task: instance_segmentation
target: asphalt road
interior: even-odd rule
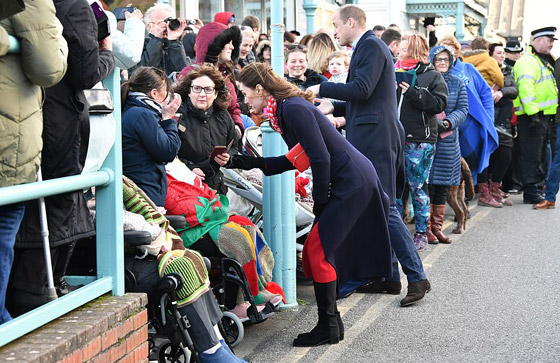
[[[533,362],[560,362],[560,222],[560,210],[533,211],[530,205],[523,205],[521,196],[513,196],[514,206],[497,209],[476,206],[476,202],[471,203],[472,218],[468,221],[466,233],[452,236],[454,240],[451,245],[436,245],[421,253],[425,269],[433,288],[423,301],[412,307],[400,308],[399,302],[405,294],[405,288],[400,296],[386,295],[354,294],[338,303],[346,327],[345,340],[339,344],[310,348],[292,348],[292,341],[298,333],[310,330],[316,321],[316,310],[311,283],[303,280],[298,285],[298,300],[306,302],[296,309],[279,312],[261,324],[245,327],[245,339],[236,349],[237,355],[255,362]],[[448,209],[444,232],[451,234],[452,214]]]

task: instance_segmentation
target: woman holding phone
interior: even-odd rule
[[[237,154],[237,147],[238,139],[233,120],[227,109],[230,101],[230,97],[226,83],[223,76],[217,68],[211,65],[205,64],[195,68],[176,86],[175,90],[184,100],[178,112],[182,115],[178,126],[181,142],[178,157],[210,187],[216,190],[221,194],[226,194],[227,190],[220,167],[230,166],[231,156]]]
[[[292,342],[296,346],[314,346],[324,344],[335,344],[344,338],[344,329],[336,304],[338,285],[350,280],[391,276],[391,254],[387,225],[389,199],[383,191],[374,167],[369,160],[356,149],[332,126],[330,122],[313,104],[314,94],[301,90],[275,73],[270,66],[260,63],[253,63],[244,68],[239,76],[240,88],[247,102],[257,114],[266,113],[272,128],[279,132],[292,151],[285,156],[261,158],[238,155],[234,156],[232,167],[244,169],[260,168],[267,175],[278,174],[293,169],[302,154],[292,163],[288,158],[291,153],[301,147],[309,161],[298,170],[311,167],[314,185],[313,191],[315,222],[303,248],[303,266],[306,275],[313,278],[319,318],[316,327],[308,333],[301,334]]]

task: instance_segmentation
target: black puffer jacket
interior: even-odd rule
[[[151,66],[163,69],[167,75],[171,74],[173,72],[179,72],[193,61],[190,58],[186,56],[185,47],[182,40],[170,40],[157,37],[149,33],[144,42],[144,47],[139,64],[129,70],[130,75],[131,73],[140,66]]]
[[[419,62],[416,68],[417,79],[414,87],[410,87],[405,93],[401,105],[402,90],[399,86],[397,90],[397,101],[400,106],[400,118],[405,130],[405,139],[407,142],[430,143],[435,143],[437,140],[437,129],[438,121],[436,115],[444,111],[447,105],[448,93],[447,86],[442,76],[432,65]]]
[[[181,146],[178,153],[179,159],[187,165],[190,169],[199,168],[205,173],[205,183],[222,194],[226,194],[227,190],[223,181],[223,176],[217,163],[209,158],[215,146],[227,146],[233,140],[231,148],[229,152],[230,156],[236,155],[238,151],[237,144],[238,140],[233,121],[228,111],[214,106],[205,111],[194,107],[188,97],[179,110],[183,117],[179,124],[179,134],[181,141]]]
[[[519,91],[513,72],[513,68],[505,63],[502,68],[502,72],[504,76],[504,87],[499,90],[503,93],[502,99],[497,103],[496,103],[494,108],[495,114],[495,124],[504,128],[512,135],[512,131],[511,120],[513,116],[513,100],[518,97]],[[498,133],[499,141],[499,145],[504,146],[513,147],[513,139]]]
[[[97,37],[97,23],[87,0],[55,0],[56,15],[64,27],[63,35],[68,44],[68,69],[62,81],[53,87],[47,88],[43,111],[44,128],[42,136],[43,144],[41,168],[44,180],[80,174],[84,165],[89,139],[89,119],[87,103],[83,90],[91,88],[110,73],[114,67],[113,52],[106,50],[99,51]],[[77,191],[70,193],[46,198],[46,203],[51,247],[69,243],[94,234],[95,230],[89,214],[83,192]],[[42,243],[37,200],[26,202],[25,217],[20,228],[17,240],[17,247],[40,247]]]

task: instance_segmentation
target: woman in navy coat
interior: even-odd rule
[[[294,341],[294,346],[314,346],[327,343],[334,344],[343,338],[343,325],[336,307],[337,284],[354,279],[364,279],[391,275],[391,254],[387,222],[389,207],[389,197],[384,193],[373,164],[340,135],[327,119],[312,103],[313,95],[302,91],[279,76],[267,64],[255,63],[245,67],[239,76],[240,88],[246,98],[246,102],[258,113],[263,112],[268,115],[272,127],[280,133],[290,149],[299,143],[309,158],[313,176],[313,191],[315,224],[304,245],[303,258],[304,270],[307,275],[313,278],[319,318],[318,324],[310,333],[300,334]],[[267,175],[278,174],[295,168],[285,156],[261,158],[236,155],[231,167],[244,169],[259,168]]]

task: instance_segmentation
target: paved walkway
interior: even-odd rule
[[[452,245],[435,245],[420,254],[433,289],[423,301],[412,307],[400,308],[399,302],[404,296],[405,288],[401,296],[360,294],[356,293],[338,303],[346,327],[345,340],[339,344],[310,348],[292,348],[292,341],[298,333],[310,330],[316,321],[316,310],[311,282],[302,280],[298,284],[298,300],[303,303],[296,310],[280,312],[261,324],[246,327],[244,340],[236,349],[237,354],[255,362],[534,362],[560,362],[560,266],[560,210],[533,211],[530,205],[523,205],[521,196],[513,196],[514,206],[497,209],[476,206],[476,202],[471,203],[472,218],[467,222],[467,231],[461,235],[453,235]],[[452,212],[448,210],[448,218],[444,224],[445,232],[451,233]]]

